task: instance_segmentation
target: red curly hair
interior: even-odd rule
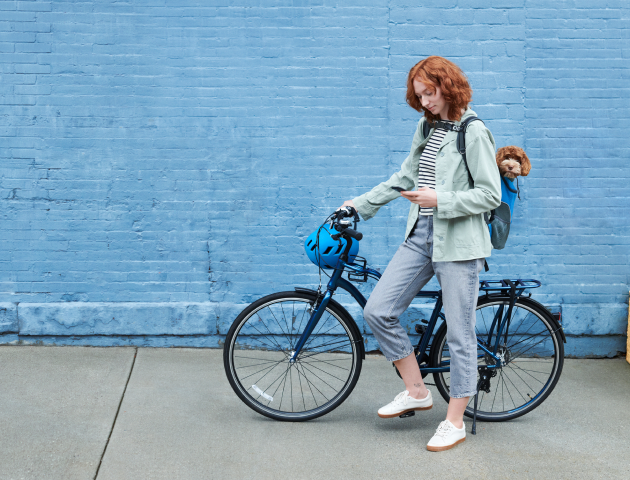
[[[414,109],[424,114],[425,118],[430,122],[440,120],[439,116],[434,115],[428,110],[423,107],[414,90],[413,81],[417,80],[434,89],[439,87],[444,98],[449,105],[448,118],[457,121],[461,118],[462,114],[472,99],[472,90],[464,73],[456,64],[440,56],[430,56],[414,65],[409,72],[407,82],[406,102]]]

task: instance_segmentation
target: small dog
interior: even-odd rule
[[[527,176],[531,169],[531,164],[529,159],[523,149],[515,146],[507,146],[499,149],[496,154],[496,161],[501,175],[513,181],[518,176]]]

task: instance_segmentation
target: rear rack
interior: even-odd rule
[[[480,282],[480,290],[488,292],[495,291],[506,291],[514,288],[521,291],[531,288],[537,288],[541,286],[541,282],[533,279],[529,279],[525,280],[521,279],[515,280],[504,279],[502,280],[484,280]]]

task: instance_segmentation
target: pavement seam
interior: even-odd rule
[[[134,355],[132,361],[128,376],[126,381],[116,413],[109,434],[96,471],[95,473],[94,480],[96,480],[98,476],[103,459],[107,450],[108,445],[114,429],[116,424],[117,419],[122,403],[123,403],[128,384],[129,382],[134,368],[138,350],[138,347],[135,347]]]

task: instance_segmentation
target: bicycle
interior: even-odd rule
[[[281,421],[305,421],[327,414],[343,403],[357,383],[365,356],[364,340],[353,318],[344,307],[332,298],[337,288],[345,289],[363,309],[367,300],[351,282],[366,282],[368,278],[380,279],[381,274],[368,266],[365,258],[348,254],[363,235],[356,230],[359,215],[350,206],[332,213],[321,226],[336,232],[331,238],[340,243],[336,250],[341,253],[324,292],[310,289],[297,287],[292,291],[273,293],[253,302],[238,315],[227,334],[224,349],[224,367],[231,386],[241,400],[258,413]],[[464,415],[473,418],[473,434],[477,419],[487,421],[505,421],[524,415],[539,406],[552,392],[562,372],[566,339],[557,317],[524,291],[542,286],[538,280],[481,280],[476,316],[478,359],[477,395],[471,398]],[[432,373],[437,388],[444,399],[449,402],[450,359],[446,333],[447,329],[440,291],[419,291],[416,297],[435,299],[435,305],[429,321],[423,320],[414,327],[421,338],[414,350],[423,378]],[[318,244],[311,241],[305,248],[318,248]],[[412,410],[401,417],[414,415]],[[346,270],[349,279],[341,277]]]

